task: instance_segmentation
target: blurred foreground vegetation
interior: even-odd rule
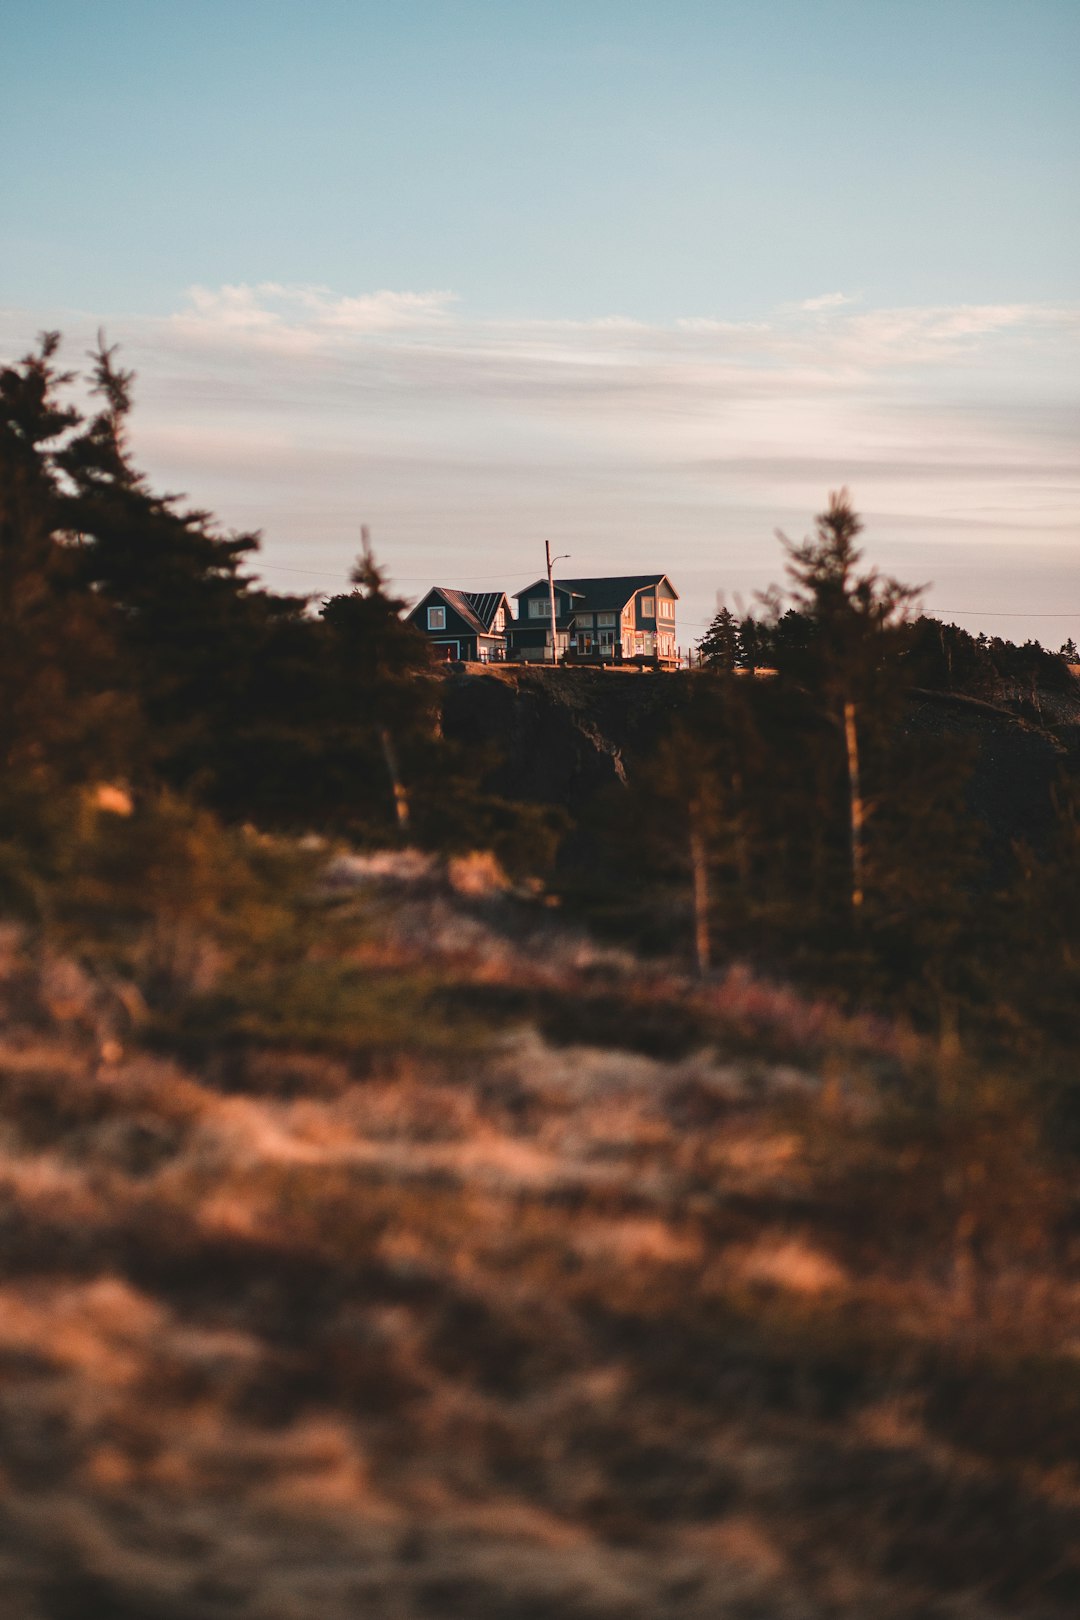
[[[1076,1192],[1080,865],[1068,657],[984,645],[918,616],[915,593],[863,567],[851,503],[835,497],[810,541],[788,546],[789,592],[762,611],[756,653],[722,619],[706,639],[704,669],[654,686],[659,721],[626,751],[618,783],[557,801],[516,793],[499,752],[453,742],[440,723],[441,685],[365,547],[352,591],[321,606],[268,592],[242,572],[258,544],[148,489],[126,442],[131,382],[103,346],[94,360],[95,411],[78,416],[52,340],[0,378],[0,1345],[0,1612],[33,1620],[280,1620],[297,1616],[708,1617],[1073,1616],[1080,1605],[1080,1211]],[[936,715],[991,716],[1046,766],[1045,814],[1009,837],[972,797],[972,751],[953,724],[914,725],[911,692]]]

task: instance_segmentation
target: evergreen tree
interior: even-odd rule
[[[431,663],[429,646],[421,633],[401,616],[406,602],[387,593],[384,574],[376,563],[365,528],[362,551],[352,574],[353,591],[330,598],[320,611],[326,634],[327,664],[326,716],[339,742],[335,752],[338,774],[351,779],[349,793],[355,809],[363,802],[366,814],[377,816],[379,798],[392,805],[398,830],[408,832],[411,820],[409,776],[434,740],[434,692],[428,676]],[[387,784],[382,796],[374,784],[380,778]]]
[[[859,571],[863,555],[856,542],[863,527],[846,489],[831,495],[826,510],[818,515],[815,535],[797,544],[780,535],[786,554],[789,589],[795,607],[813,630],[806,644],[804,677],[820,699],[842,737],[846,767],[850,854],[850,905],[857,915],[864,904],[868,874],[867,820],[876,805],[867,792],[867,768],[886,753],[904,689],[897,661],[910,640],[910,610],[921,591],[871,570]],[[774,597],[774,619],[780,618]]]
[[[750,674],[754,674],[758,668],[767,667],[766,634],[764,626],[752,616],[748,615],[738,625],[738,666]]]
[[[722,673],[730,673],[736,668],[739,658],[739,629],[738,622],[727,606],[723,604],[714,617],[704,635],[697,643],[700,664],[704,667]]]
[[[156,494],[133,463],[129,434],[133,379],[100,337],[92,359],[92,393],[101,407],[60,445],[52,457],[65,490],[60,518],[77,543],[81,584],[113,609],[117,632],[147,724],[147,762],[176,787],[196,790],[205,801],[234,815],[258,815],[264,802],[276,803],[272,779],[282,774],[271,758],[275,743],[282,743],[282,763],[289,765],[297,699],[309,693],[315,629],[304,621],[304,600],[269,593],[240,571],[260,545],[255,534],[221,534],[207,512],[183,507],[180,496]],[[281,660],[290,674],[309,666],[294,692],[282,677]]]
[[[81,553],[62,532],[64,502],[54,466],[59,448],[80,425],[79,413],[59,400],[59,390],[72,380],[53,365],[60,339],[51,333],[44,336],[37,352],[0,371],[0,772],[21,772],[57,784],[102,776],[127,766],[132,707],[114,691],[120,676],[113,619],[107,606],[81,587]]]

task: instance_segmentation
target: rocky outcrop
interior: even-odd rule
[[[675,722],[698,676],[621,673],[590,670],[501,669],[483,673],[453,672],[446,675],[441,704],[445,736],[463,747],[490,788],[510,798],[560,806],[576,815],[597,792],[627,781],[635,756],[647,751]],[[972,756],[969,804],[1001,850],[1020,839],[1039,845],[1053,823],[1053,788],[1063,769],[1080,760],[1080,728],[1060,723],[1061,701],[1053,709],[1060,722],[1051,728],[1008,708],[958,694],[913,690],[904,727],[912,734],[952,738]]]
[[[502,670],[483,674],[451,674],[446,678],[442,706],[443,733],[473,754],[492,787],[507,797],[560,806],[575,812],[599,789],[626,781],[625,751],[648,742],[659,730],[663,716],[677,712],[685,684],[679,677],[593,671]]]

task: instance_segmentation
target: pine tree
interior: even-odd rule
[[[374,756],[381,758],[398,831],[408,832],[411,820],[408,778],[410,759],[430,745],[434,735],[432,688],[424,677],[430,669],[430,652],[425,637],[401,615],[407,603],[387,593],[384,574],[375,560],[368,533],[364,528],[362,550],[351,576],[354,590],[328,599],[321,610],[328,650],[327,716],[343,742],[337,753],[342,768],[353,777],[351,792],[354,803],[363,783],[370,803]]]
[[[81,588],[81,554],[63,532],[64,500],[54,467],[59,449],[80,426],[80,413],[60,400],[59,391],[73,379],[54,365],[59,336],[48,332],[36,352],[0,372],[0,773],[20,772],[57,783],[83,780],[124,768],[132,707],[112,689],[119,677],[115,625],[107,605]]]
[[[730,673],[736,668],[739,657],[739,629],[738,622],[727,606],[723,604],[714,617],[704,635],[697,643],[700,664],[704,667],[720,673]]]
[[[133,462],[129,432],[133,375],[117,365],[115,352],[100,338],[92,359],[92,393],[101,407],[58,448],[53,459],[67,492],[61,504],[62,521],[77,540],[81,583],[114,609],[118,632],[147,723],[148,762],[179,789],[196,789],[206,801],[237,815],[257,814],[267,751],[259,746],[289,712],[288,695],[280,715],[281,685],[268,667],[284,642],[314,641],[310,626],[304,636],[304,600],[269,593],[240,571],[260,545],[256,534],[222,534],[208,512],[184,507],[180,496],[156,494]],[[269,694],[277,686],[278,708],[270,707]]]
[[[806,649],[805,676],[817,692],[842,737],[847,776],[850,862],[849,904],[857,916],[865,903],[867,878],[867,821],[875,806],[867,794],[866,751],[867,733],[894,725],[903,686],[897,659],[909,642],[910,610],[923,588],[907,586],[874,570],[859,571],[863,553],[855,543],[863,527],[846,489],[831,494],[826,510],[818,515],[815,536],[796,544],[779,534],[787,556],[786,570],[796,610],[807,620],[813,632]]]

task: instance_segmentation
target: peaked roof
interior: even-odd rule
[[[502,591],[490,591],[480,593],[470,592],[462,593],[475,615],[483,624],[486,630],[490,630],[498,610],[506,598],[506,593]]]
[[[583,608],[594,609],[621,609],[637,591],[666,582],[677,600],[678,594],[665,573],[659,572],[653,574],[572,579],[558,579],[553,582],[557,589],[580,600]],[[547,579],[540,579],[514,595],[519,598],[533,594],[539,586],[546,590]]]
[[[414,615],[433,594],[441,597],[452,610],[457,613],[469,628],[479,634],[492,634],[491,628],[498,609],[504,601],[505,593],[500,591],[492,592],[470,593],[446,587],[434,586],[429,590],[412,611]]]
[[[514,593],[515,599],[530,595],[539,589],[547,594],[547,577],[541,577],[525,588]],[[554,586],[565,593],[576,594],[573,590],[570,582],[555,579]]]

